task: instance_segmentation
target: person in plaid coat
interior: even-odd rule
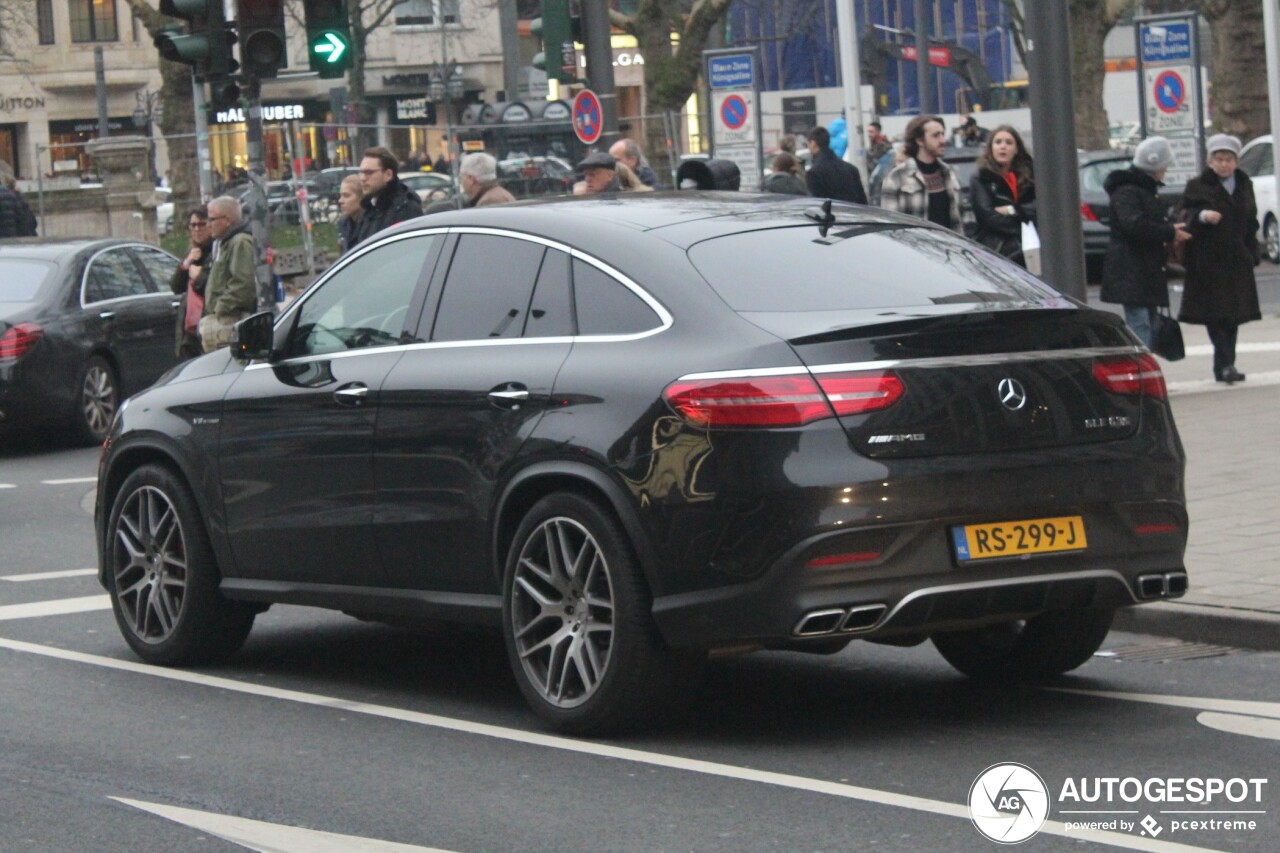
[[[920,115],[911,120],[906,129],[904,148],[907,158],[888,173],[881,187],[881,205],[884,209],[923,218],[963,235],[964,231],[960,208],[960,187],[955,172],[940,159],[946,144],[945,124],[937,115]]]

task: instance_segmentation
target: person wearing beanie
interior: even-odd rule
[[[1254,268],[1261,260],[1258,232],[1257,206],[1251,181],[1236,165],[1242,142],[1227,133],[1211,136],[1207,143],[1208,167],[1197,177],[1188,182],[1181,205],[1193,238],[1187,247],[1184,289],[1178,319],[1183,322],[1205,325],[1214,347],[1213,372],[1216,381],[1232,384],[1247,378],[1234,365],[1239,324],[1261,318]]]
[[[1168,243],[1191,240],[1191,234],[1186,225],[1171,223],[1158,194],[1162,179],[1175,158],[1170,143],[1164,137],[1150,137],[1137,146],[1131,167],[1110,173],[1103,184],[1111,205],[1110,241],[1105,262],[1101,298],[1105,302],[1123,304],[1126,323],[1146,347],[1152,347],[1152,315],[1157,308],[1169,306],[1166,265]]]

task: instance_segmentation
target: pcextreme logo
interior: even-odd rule
[[[984,770],[975,780],[970,788],[968,805],[971,818],[976,829],[987,838],[1000,844],[1016,844],[1031,838],[1040,830],[1049,814],[1050,798],[1044,780],[1032,768],[1016,763],[998,763]]]

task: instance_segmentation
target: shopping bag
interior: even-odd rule
[[[1023,221],[1021,225],[1021,246],[1026,269],[1034,275],[1040,276],[1041,272],[1041,245],[1037,230],[1034,223]]]
[[[1177,320],[1171,316],[1168,308],[1153,311],[1151,319],[1152,341],[1152,351],[1159,356],[1170,361],[1176,361],[1185,357],[1185,349],[1183,337],[1180,326]]]

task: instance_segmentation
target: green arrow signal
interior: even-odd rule
[[[325,61],[330,64],[338,62],[340,58],[346,51],[347,45],[343,39],[331,32],[327,32],[322,35],[327,42],[314,44],[312,49],[314,53],[321,54],[328,54]]]

